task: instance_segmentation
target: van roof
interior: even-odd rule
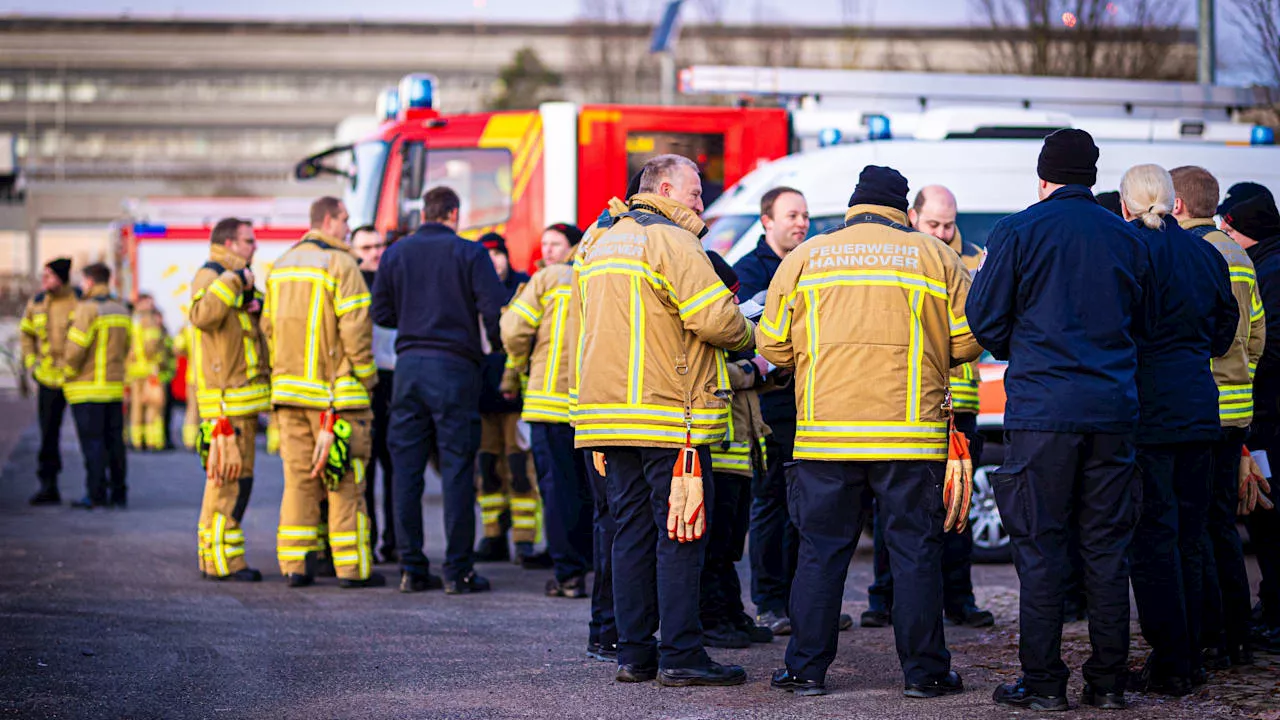
[[[1036,202],[1036,167],[1041,140],[965,140],[929,141],[897,140],[841,145],[787,156],[756,169],[723,195],[704,212],[707,219],[729,215],[758,214],[761,195],[780,184],[793,187],[805,194],[812,216],[843,213],[863,167],[870,164],[890,166],[900,171],[907,179],[912,192],[927,185],[942,184],[954,192],[961,212],[1014,213]],[[1258,182],[1280,195],[1280,146],[1232,146],[1209,143],[1177,142],[1104,142],[1099,142],[1100,155],[1097,191],[1116,189],[1125,170],[1137,164],[1155,163],[1167,168],[1188,165],[1203,166],[1218,178],[1223,192],[1234,183],[1247,180]]]

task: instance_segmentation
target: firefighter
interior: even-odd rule
[[[165,405],[165,397],[160,378],[165,359],[165,333],[153,299],[148,293],[139,294],[132,317],[131,345],[126,367],[126,376],[129,388],[130,443],[134,449],[155,451],[164,449],[162,415]]]
[[[1096,182],[1098,150],[1088,132],[1065,128],[1046,137],[1038,159],[1038,203],[995,224],[969,298],[968,319],[978,341],[996,358],[1010,361],[1006,375],[1006,460],[991,482],[1011,544],[1020,583],[1020,656],[1024,676],[1015,683],[1001,685],[992,696],[996,703],[1043,711],[1066,710],[1069,672],[1060,653],[1071,526],[1077,527],[1084,568],[1093,655],[1084,665],[1083,703],[1098,708],[1123,708],[1130,634],[1127,552],[1137,518],[1141,486],[1135,474],[1134,434],[1139,416],[1136,333],[1144,319],[1142,299],[1150,263],[1148,251],[1134,229],[1097,203],[1090,189]]]
[[[953,624],[974,627],[986,627],[994,624],[994,614],[977,607],[971,577],[971,561],[973,546],[973,528],[967,524],[961,532],[944,534],[942,562],[944,595],[944,617]],[[935,185],[919,189],[908,213],[911,228],[937,238],[959,254],[966,269],[972,274],[981,258],[981,249],[963,239],[956,224],[957,208],[954,196],[946,187]],[[979,382],[975,363],[966,363],[951,369],[949,382],[956,428],[966,436],[974,466],[980,466],[984,439],[977,429],[977,417],[979,410]],[[873,524],[875,582],[868,588],[869,609],[860,617],[862,627],[884,627],[892,623],[893,583],[888,554],[883,535],[883,522],[877,513]]]
[[[243,516],[252,492],[258,413],[270,411],[271,393],[268,356],[259,326],[263,306],[250,269],[257,243],[250,221],[226,217],[213,226],[210,238],[210,257],[191,282],[192,295],[188,318],[193,333],[189,366],[194,376],[195,393],[187,400],[204,420],[201,431],[208,441],[221,417],[228,419],[241,462],[235,477],[221,477],[215,468],[206,468],[206,482],[198,524],[199,564],[202,575],[212,580],[261,581],[261,572],[248,567],[244,554]]]
[[[1264,187],[1250,183],[1239,183],[1231,188],[1218,209],[1223,231],[1244,248],[1254,264],[1267,322],[1280,322],[1280,214],[1273,196]],[[1246,525],[1259,569],[1258,602],[1253,614],[1254,626],[1251,638],[1254,648],[1269,653],[1280,652],[1280,514],[1273,510],[1249,513],[1246,517]],[[1267,334],[1270,339],[1256,368],[1253,389],[1255,413],[1247,444],[1251,452],[1264,451],[1271,457],[1280,457],[1280,344],[1275,339],[1280,333],[1280,327],[1267,327]],[[1271,505],[1280,503],[1280,483],[1273,483],[1267,496]]]
[[[39,491],[28,500],[31,505],[58,505],[61,501],[57,480],[62,468],[60,448],[61,427],[67,404],[63,389],[67,374],[65,359],[66,342],[74,311],[80,297],[80,291],[69,284],[69,277],[72,264],[70,258],[57,258],[45,265],[41,274],[41,291],[28,302],[19,327],[23,367],[31,373],[37,384],[37,400],[41,439],[38,461]]]
[[[715,664],[705,652],[698,615],[699,584],[707,520],[704,506],[714,506],[714,487],[703,478],[711,469],[709,445],[722,439],[727,428],[729,383],[717,348],[742,351],[752,346],[751,324],[738,311],[727,288],[720,282],[698,240],[707,228],[697,215],[702,211],[701,184],[696,163],[678,155],[659,155],[646,163],[638,194],[630,197],[628,208],[580,257],[577,270],[583,327],[576,365],[578,395],[573,410],[576,448],[598,451],[617,531],[613,551],[614,600],[619,639],[617,681],[641,682],[658,678],[663,685],[735,685],[746,681],[741,666]]]
[[[554,576],[545,584],[548,597],[582,598],[587,596],[586,576],[592,565],[591,495],[582,454],[574,450],[568,391],[571,373],[570,341],[577,336],[578,319],[568,312],[572,267],[569,261],[583,234],[578,228],[563,223],[547,227],[542,236],[542,257],[547,265],[536,273],[503,313],[501,325],[506,365],[500,389],[506,399],[522,397],[522,419],[529,424],[541,498],[545,503],[545,525],[548,549],[553,560]]]
[[[967,499],[949,482],[943,487],[948,451],[948,371],[952,366],[975,359],[981,351],[965,323],[965,301],[971,278],[955,251],[907,226],[907,182],[895,169],[867,165],[850,199],[843,229],[814,238],[784,260],[770,286],[764,315],[756,332],[759,354],[779,367],[794,367],[798,418],[789,500],[801,541],[791,599],[792,633],[783,667],[773,673],[772,687],[806,695],[825,694],[826,671],[836,655],[838,617],[845,579],[860,531],[865,499],[873,494],[882,512],[896,590],[894,630],[908,698],[934,698],[963,691],[962,679],[952,670],[943,634],[941,557],[945,516]]]
[[[113,507],[123,509],[127,506],[126,463],[122,404],[124,392],[126,359],[129,351],[131,322],[128,310],[110,291],[110,268],[96,262],[83,270],[83,295],[76,306],[71,327],[68,331],[65,360],[67,375],[63,390],[73,415],[86,469],[86,495],[71,505],[77,508]]]
[[[477,500],[480,507],[484,534],[475,554],[476,562],[496,562],[511,558],[506,534],[509,528],[516,547],[516,562],[528,567],[547,567],[546,559],[535,555],[534,544],[538,537],[541,512],[541,499],[535,484],[536,473],[529,450],[530,445],[526,430],[520,426],[521,405],[518,399],[507,399],[499,390],[506,361],[502,348],[490,348],[483,363],[483,383],[480,401],[482,428],[481,443],[477,461]],[[480,238],[504,288],[505,307],[529,280],[529,276],[511,268],[505,239],[497,233],[487,233]]]
[[[1220,188],[1214,176],[1201,167],[1185,166],[1170,170],[1176,197],[1172,214],[1182,228],[1210,243],[1227,260],[1239,321],[1230,351],[1211,364],[1218,391],[1218,409],[1222,435],[1213,443],[1211,484],[1207,523],[1210,544],[1205,560],[1202,638],[1206,664],[1217,670],[1232,665],[1253,665],[1249,634],[1250,588],[1239,533],[1236,528],[1241,453],[1253,413],[1253,373],[1266,345],[1265,314],[1252,261],[1242,247],[1216,227],[1213,218]]]
[[[742,601],[742,590],[735,563],[742,558],[750,519],[752,480],[766,471],[764,454],[765,440],[770,431],[761,416],[758,390],[764,387],[768,366],[752,352],[726,353],[725,366],[733,394],[728,426],[724,438],[711,446],[715,504],[709,514],[716,519],[710,531],[700,585],[700,619],[703,629],[703,642],[707,647],[744,648],[753,643],[770,643],[774,637],[771,628],[757,624],[745,611]],[[707,251],[718,278],[735,294],[741,289],[735,272],[717,252]]]
[[[349,216],[341,200],[324,196],[311,203],[309,232],[275,262],[268,276],[261,322],[271,361],[271,400],[280,430],[280,450],[285,476],[277,545],[280,568],[291,588],[313,585],[316,571],[307,561],[319,548],[321,500],[328,499],[327,544],[342,588],[385,586],[385,576],[373,572],[368,517],[363,495],[366,465],[371,455],[372,416],[369,395],[377,379],[372,352],[372,324],[369,314],[370,294],[346,243]]]

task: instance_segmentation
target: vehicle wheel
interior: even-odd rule
[[[1008,563],[1012,561],[1010,539],[1003,526],[989,478],[989,472],[996,470],[998,465],[984,465],[974,471],[974,488],[969,519],[974,541],[972,556],[973,562],[986,563]]]

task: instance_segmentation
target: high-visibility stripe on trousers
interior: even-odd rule
[[[311,459],[321,414],[319,410],[277,406],[275,415],[280,431],[280,453],[284,467],[284,487],[277,540],[277,552],[281,573],[306,573],[306,554],[320,550],[320,502],[327,497],[329,505],[327,531],[337,577],[344,579],[361,580],[369,577],[372,567],[369,545],[369,521],[364,499],[365,466],[369,449],[368,442],[352,442],[353,466],[334,490],[328,490],[322,480],[310,478]],[[369,428],[369,410],[340,412],[341,416],[365,428]]]
[[[206,574],[218,577],[223,577],[248,567],[244,558],[244,540],[235,511],[240,492],[239,480],[252,477],[254,468],[253,457],[257,418],[252,417],[230,419],[238,434],[237,442],[242,456],[242,467],[241,478],[218,485],[206,480],[198,524],[200,570]]]

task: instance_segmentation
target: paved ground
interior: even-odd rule
[[[303,590],[287,589],[274,565],[272,541],[281,481],[278,459],[260,459],[256,494],[246,522],[249,560],[268,575],[260,585],[218,584],[198,580],[193,533],[202,479],[194,457],[184,453],[130,456],[130,510],[84,513],[62,508],[27,508],[24,500],[34,488],[35,429],[20,400],[0,398],[0,452],[8,435],[18,440],[0,476],[0,718],[445,718],[670,719],[751,718],[1006,718],[1025,715],[991,705],[991,689],[1016,674],[1016,579],[1009,566],[977,567],[978,598],[998,612],[999,626],[993,631],[947,628],[957,667],[971,691],[938,702],[904,700],[891,631],[857,629],[843,634],[827,698],[797,699],[768,688],[768,675],[781,661],[783,641],[747,650],[715,652],[716,659],[746,665],[749,684],[732,689],[675,689],[614,683],[610,665],[584,659],[588,602],[541,597],[546,573],[485,565],[497,591],[480,597],[448,597],[438,592],[404,596],[392,589],[342,591],[333,579]],[[1130,717],[1167,719],[1250,715],[1263,718],[1280,707],[1275,666],[1231,673],[1199,697],[1164,702],[1136,696]],[[870,554],[857,557],[847,585],[845,610],[857,614],[864,608]],[[62,482],[64,498],[77,497],[84,484],[71,426],[62,441],[68,467]],[[432,558],[440,557],[439,506],[428,503]],[[1077,668],[1084,627],[1079,623],[1067,629]]]

